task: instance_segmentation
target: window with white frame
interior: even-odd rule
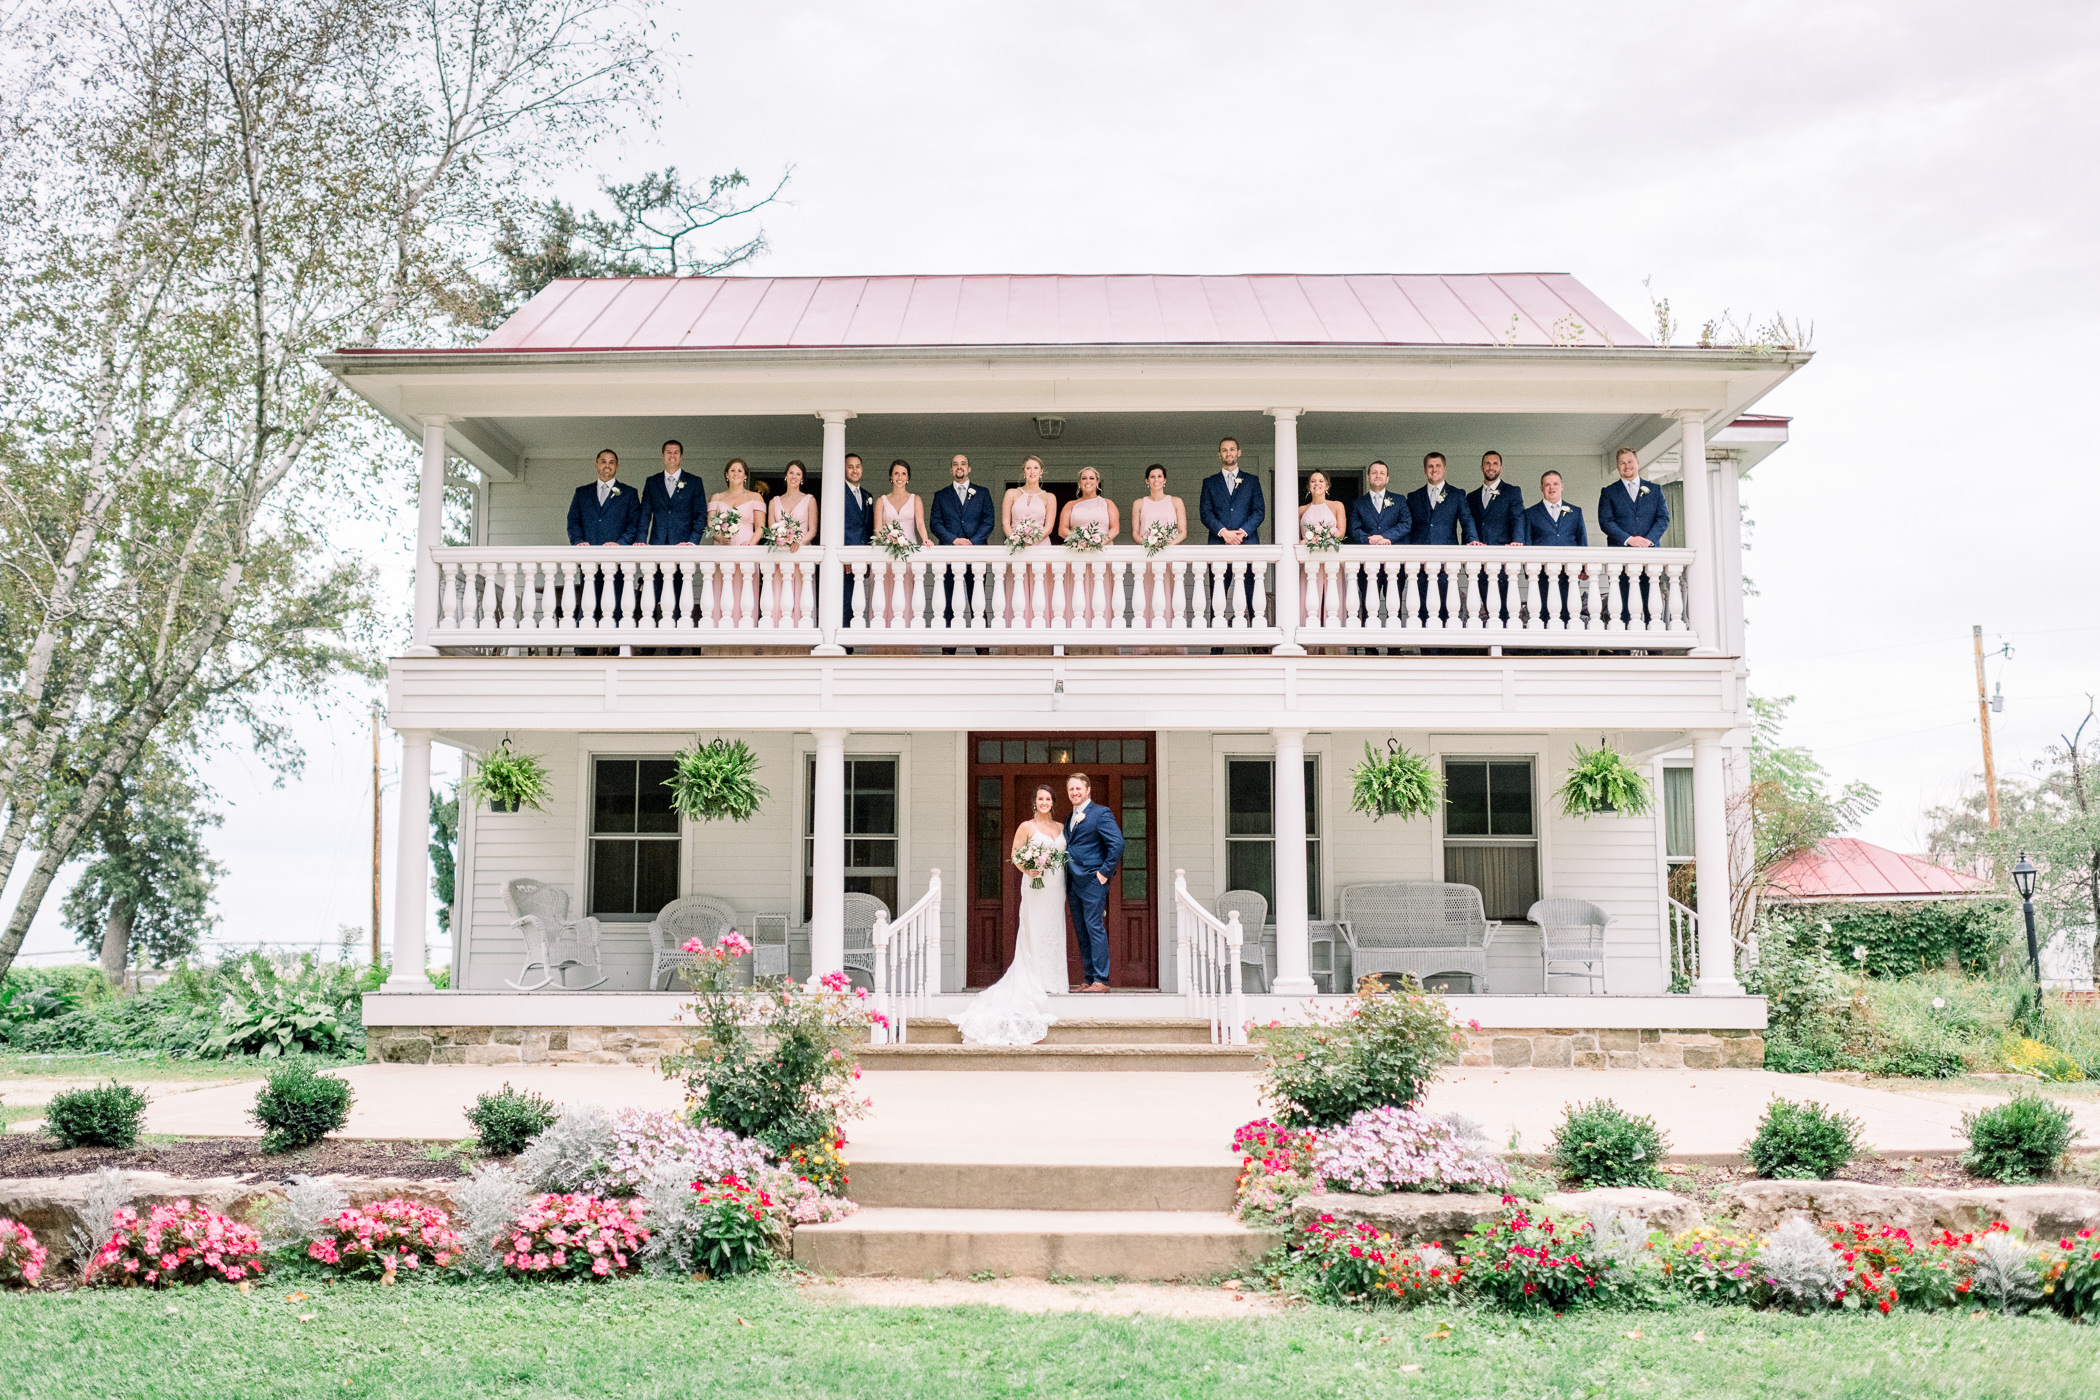
[[[665,783],[676,770],[674,759],[606,756],[593,758],[587,914],[609,921],[641,921],[649,919],[679,897],[681,850],[680,822]]]
[[[1274,863],[1274,761],[1272,757],[1227,757],[1226,762],[1226,878],[1224,888],[1253,890],[1269,901],[1272,922],[1275,914]],[[1321,918],[1320,826],[1318,820],[1318,757],[1305,758],[1306,849],[1308,917]]]
[[[848,756],[845,760],[846,891],[871,894],[882,902],[892,915],[898,913],[899,759],[894,755],[882,756]],[[805,831],[803,845],[803,920],[806,924],[813,916],[814,810],[815,756],[810,754],[805,763]]]
[[[1539,897],[1539,862],[1533,760],[1529,757],[1446,758],[1444,877],[1447,882],[1470,884],[1481,891],[1486,918],[1521,921]]]

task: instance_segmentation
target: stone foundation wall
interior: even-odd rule
[[[504,1064],[573,1063],[654,1065],[681,1046],[685,1032],[674,1026],[517,1027],[493,1026],[391,1026],[368,1028],[368,1062],[424,1064]]]
[[[1664,1069],[1762,1069],[1764,1062],[1764,1042],[1761,1030],[1542,1029],[1492,1028],[1463,1031],[1462,1066],[1507,1068],[1528,1067],[1609,1070]]]

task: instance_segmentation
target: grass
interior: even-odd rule
[[[103,1080],[113,1077],[124,1083],[185,1080],[218,1082],[263,1078],[275,1061],[246,1057],[212,1060],[173,1057],[151,1052],[110,1052],[90,1054],[32,1054],[0,1050],[0,1095],[10,1079],[54,1078]],[[322,1069],[365,1062],[361,1053],[353,1058],[314,1057],[315,1066]]]
[[[0,1299],[0,1356],[8,1357],[9,1393],[22,1397],[195,1397],[529,1396],[1013,1396],[1323,1396],[1728,1397],[2084,1397],[2100,1392],[2100,1366],[2087,1331],[2048,1317],[1783,1315],[1700,1308],[1529,1319],[1454,1309],[1367,1313],[1305,1309],[1274,1317],[1215,1321],[1014,1312],[993,1307],[875,1308],[812,1300],[776,1278],[717,1285],[639,1280],[592,1286],[297,1284],[278,1279],[245,1296],[223,1285],[172,1293],[32,1295]]]

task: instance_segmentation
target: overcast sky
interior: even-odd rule
[[[606,142],[564,193],[673,162],[687,173],[794,171],[789,204],[764,219],[775,250],[754,273],[1571,271],[1638,326],[1652,325],[1643,280],[1670,299],[1686,334],[1721,311],[1814,321],[1816,360],[1758,408],[1793,416],[1793,439],[1745,484],[1755,528],[1748,613],[1754,689],[1795,698],[1789,736],[1814,748],[1838,778],[1873,782],[1885,801],[1860,834],[1901,850],[1921,847],[1925,809],[1973,786],[1980,761],[1969,626],[2014,653],[1990,669],[2007,696],[1996,734],[2000,773],[2024,771],[2100,690],[2093,472],[2082,418],[2094,404],[2100,7],[2088,4],[1507,4],[1471,8],[1421,4],[837,4],[671,7],[666,28],[681,35],[658,131]],[[220,895],[229,939],[320,938],[367,918],[368,749],[360,715],[349,710],[311,722],[307,777],[275,791],[260,764],[231,755],[210,766],[230,811],[213,844],[232,869]],[[384,552],[403,566],[411,536],[397,520]],[[47,913],[30,947],[65,946]]]

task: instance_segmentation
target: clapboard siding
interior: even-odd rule
[[[1575,743],[1595,743],[1587,736],[1556,734],[1549,743],[1550,758],[1542,775],[1541,799],[1549,816],[1550,857],[1543,881],[1546,896],[1584,899],[1601,906],[1613,919],[1607,939],[1607,990],[1614,994],[1649,994],[1663,992],[1667,986],[1658,911],[1664,872],[1658,858],[1657,824],[1662,820],[1658,793],[1655,811],[1646,817],[1607,815],[1581,819],[1561,817],[1551,795],[1574,760]],[[1588,983],[1556,977],[1551,991],[1584,991]],[[1536,961],[1531,969],[1534,988],[1538,973]]]

